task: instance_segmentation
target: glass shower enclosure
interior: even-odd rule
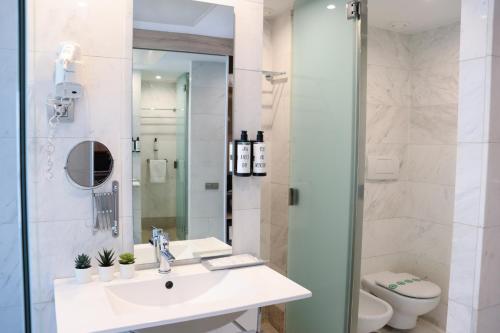
[[[30,327],[29,314],[30,310],[28,276],[27,247],[27,227],[25,200],[25,156],[24,80],[25,75],[24,18],[24,1],[12,0],[4,0],[2,4],[2,10],[0,14],[0,153],[2,160],[0,167],[0,182],[1,186],[0,203],[0,282],[1,289],[0,304],[0,317],[1,331],[15,333],[29,331]]]
[[[291,303],[286,308],[286,332],[291,333],[307,332],[326,333],[356,332],[357,304],[359,285],[356,277],[359,266],[357,235],[356,229],[362,213],[358,189],[362,189],[363,159],[364,154],[363,139],[358,137],[364,130],[362,103],[363,97],[363,79],[359,76],[366,61],[366,55],[362,47],[363,16],[347,17],[345,0],[296,0],[293,13],[293,58],[291,144],[291,193],[294,199],[289,211],[288,258],[288,277],[312,291],[312,299]],[[352,5],[364,7],[365,1]]]

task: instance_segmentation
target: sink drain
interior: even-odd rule
[[[173,286],[174,285],[172,281],[169,281],[165,283],[165,287],[168,289],[171,289]]]

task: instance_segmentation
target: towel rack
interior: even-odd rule
[[[112,181],[112,192],[103,192],[97,193],[92,190],[92,199],[93,221],[92,230],[94,234],[101,230],[111,230],[112,236],[116,238],[119,234],[119,185],[118,181]]]

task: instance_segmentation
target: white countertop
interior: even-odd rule
[[[97,276],[93,276],[93,281],[87,284],[77,284],[75,278],[54,280],[56,314],[58,333],[99,332],[123,332],[129,330],[165,325],[216,316],[311,297],[311,292],[266,266],[257,266],[223,271],[209,272],[201,263],[192,265],[175,266],[169,274],[159,275],[156,269],[138,271],[133,279],[125,280],[120,279],[117,272],[115,280],[108,282],[99,282]],[[180,303],[155,306],[119,301],[120,310],[110,301],[110,292],[111,288],[120,289],[120,285],[141,283],[140,288],[142,294],[142,286],[149,283],[149,296],[151,292],[151,285],[162,285],[168,281],[174,281],[181,289],[193,281],[203,281],[199,279],[210,280],[206,288],[201,290],[199,294]],[[161,289],[158,294],[170,292]]]

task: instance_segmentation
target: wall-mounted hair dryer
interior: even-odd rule
[[[55,86],[53,95],[48,97],[48,102],[49,120],[58,122],[60,121],[69,122],[73,121],[74,101],[82,96],[82,86],[78,81],[79,69],[81,65],[80,61],[81,55],[80,47],[77,43],[71,42],[62,42],[59,47],[58,56],[55,62],[54,77],[54,82]]]
[[[55,62],[54,77],[54,93],[48,96],[46,104],[48,116],[49,133],[46,147],[47,157],[46,177],[50,180],[54,178],[53,169],[53,162],[52,157],[55,150],[54,139],[57,127],[60,122],[72,122],[74,119],[75,100],[82,97],[82,86],[78,81],[79,68],[81,64],[80,60],[81,54],[79,44],[72,42],[62,42],[58,51],[58,56]]]
[[[78,44],[71,42],[63,42],[61,44],[58,57],[56,61],[54,78],[55,84],[55,98],[80,98],[82,94],[82,88],[77,79],[77,72],[80,65],[79,61],[80,59],[80,47]]]

